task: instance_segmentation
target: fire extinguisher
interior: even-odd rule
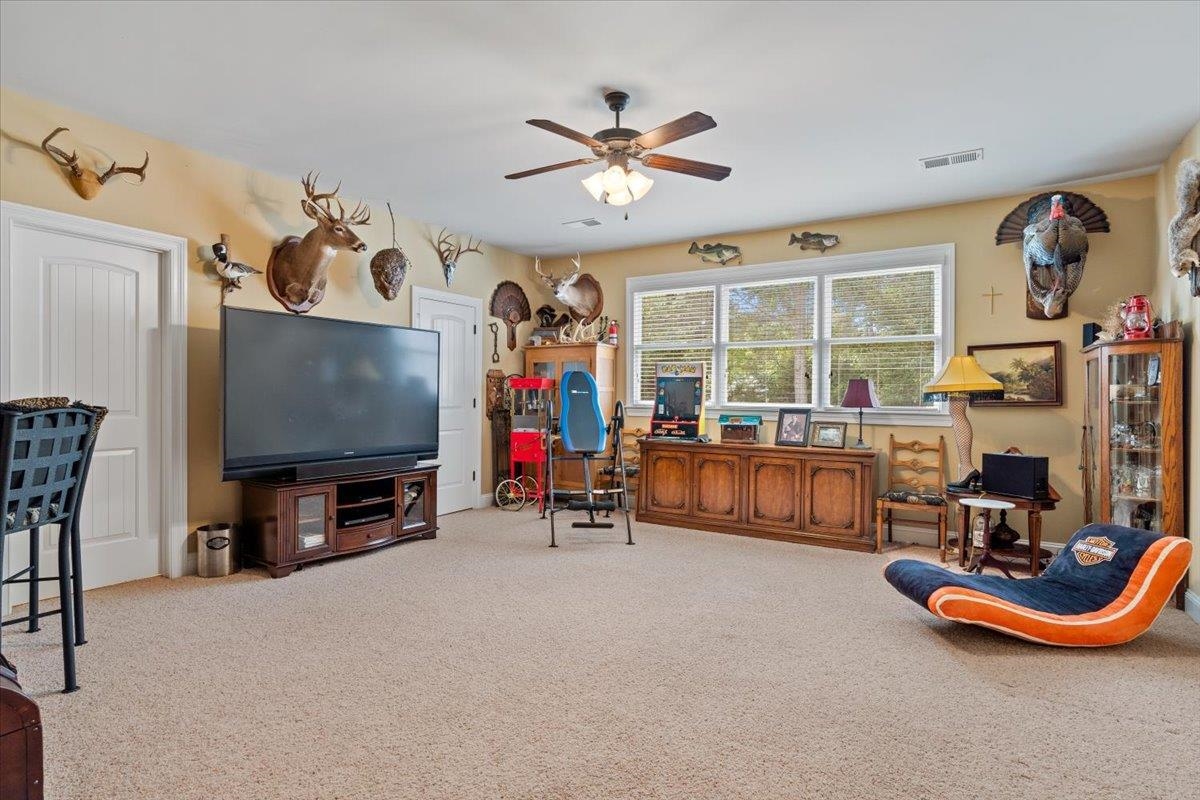
[[[608,327],[607,333],[608,339],[608,343],[615,346],[619,344],[619,326],[617,320],[611,320]]]

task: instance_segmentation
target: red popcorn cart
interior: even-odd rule
[[[528,503],[536,501],[540,512],[545,502],[544,482],[547,432],[553,400],[555,380],[544,378],[509,377],[506,381],[511,419],[509,458],[509,478],[497,485],[495,499],[498,506],[506,510],[518,511]]]

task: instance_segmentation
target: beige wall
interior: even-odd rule
[[[975,429],[975,455],[1016,445],[1027,453],[1050,456],[1051,481],[1065,498],[1057,511],[1045,515],[1045,540],[1062,542],[1082,524],[1083,512],[1078,465],[1083,406],[1081,324],[1098,320],[1107,304],[1136,292],[1149,292],[1154,284],[1156,230],[1154,175],[1072,187],[1072,191],[1084,193],[1107,212],[1113,232],[1092,235],[1086,274],[1078,291],[1070,298],[1068,318],[1055,321],[1036,321],[1025,318],[1025,282],[1019,244],[994,245],[995,230],[1006,214],[1035,191],[1009,197],[884,215],[812,223],[802,222],[785,229],[744,233],[726,233],[699,237],[700,243],[720,241],[741,246],[746,265],[820,257],[820,253],[787,246],[790,231],[812,230],[840,235],[842,243],[825,256],[953,242],[956,253],[956,353],[973,344],[1051,340],[1063,341],[1064,405],[1060,408],[974,408],[969,413]],[[603,287],[609,314],[623,320],[626,277],[703,269],[707,266],[687,252],[689,241],[583,256],[584,269],[596,275]],[[906,428],[881,426],[867,429],[863,437],[875,448],[887,449],[889,432],[900,438],[932,438],[945,433],[951,461],[955,451],[949,428]],[[618,398],[625,397],[624,353],[620,355]],[[999,294],[993,316],[986,293],[993,285]],[[547,262],[558,271],[568,266],[564,259]],[[764,435],[773,440],[773,424]],[[1015,527],[1024,530],[1023,518]]]
[[[229,234],[235,258],[263,269],[272,246],[283,236],[307,232],[312,222],[301,214],[299,176],[279,177],[164,141],[7,90],[0,90],[0,199],[184,237],[188,239],[188,512],[190,528],[210,521],[240,519],[240,493],[238,483],[220,483],[218,440],[218,331],[220,288],[198,256],[198,249]],[[397,239],[413,263],[399,298],[387,303],[375,292],[367,266],[374,251],[391,245],[391,230],[383,198],[367,198],[374,214],[371,225],[357,229],[370,248],[366,254],[340,253],[332,265],[327,296],[311,315],[397,324],[410,323],[412,285],[447,289],[436,252],[426,240],[429,226],[411,219],[397,218]],[[61,173],[38,148],[41,139],[58,125],[71,128],[60,146],[77,148],[81,156],[137,161],[145,150],[152,156],[147,181],[141,187],[112,182],[90,203],[77,197]],[[449,291],[484,298],[484,306],[498,281],[509,278],[523,284],[535,309],[547,299],[533,279],[531,259],[486,244],[481,255],[464,256]],[[263,277],[244,280],[244,289],[231,295],[229,305],[282,311],[268,292]],[[521,351],[507,352],[501,328],[501,368],[510,373],[523,369]],[[490,488],[490,435],[484,419],[483,492]],[[490,367],[490,335],[485,335],[485,369]],[[344,197],[357,201],[354,185],[344,185]],[[395,198],[405,192],[402,175],[397,175]],[[336,183],[337,176],[326,172],[321,185]],[[532,326],[526,322],[519,332],[526,336]],[[104,151],[90,151],[85,142]]]
[[[1194,542],[1200,529],[1200,436],[1195,427],[1200,420],[1200,358],[1196,340],[1200,318],[1200,299],[1191,297],[1188,279],[1176,277],[1170,272],[1167,255],[1166,231],[1170,221],[1178,210],[1175,191],[1177,166],[1186,158],[1200,158],[1200,123],[1196,124],[1172,153],[1156,176],[1156,200],[1158,212],[1158,253],[1152,299],[1156,313],[1165,320],[1182,320],[1185,327],[1185,430],[1189,434],[1186,448],[1187,482],[1186,526]],[[1189,581],[1191,592],[1200,593],[1200,542],[1194,549]]]
[[[219,482],[217,438],[217,324],[220,292],[197,256],[197,249],[229,233],[237,258],[262,267],[273,244],[286,234],[301,234],[310,226],[299,210],[299,177],[277,177],[6,90],[0,90],[2,140],[0,194],[2,199],[186,237],[192,257],[188,263],[189,524],[239,517],[239,487]],[[798,224],[785,229],[698,237],[742,246],[746,265],[809,258],[819,254],[786,246],[789,231],[809,229],[839,234],[843,241],[830,255],[951,242],[956,246],[956,352],[971,344],[1058,339],[1064,341],[1064,407],[1023,410],[972,408],[977,454],[1013,445],[1050,457],[1052,481],[1065,498],[1058,511],[1046,516],[1046,539],[1062,542],[1083,520],[1077,463],[1082,410],[1080,324],[1098,319],[1106,305],[1133,292],[1155,292],[1161,311],[1195,317],[1195,302],[1183,296],[1183,281],[1167,281],[1157,247],[1166,220],[1163,174],[1072,187],[1097,202],[1108,213],[1113,233],[1092,235],[1088,271],[1064,321],[1031,321],[1024,317],[1024,279],[1018,245],[994,246],[994,230],[1004,215],[1029,194],[885,215]],[[410,322],[411,285],[445,288],[436,254],[427,241],[428,225],[398,218],[398,240],[415,264],[398,299],[388,304],[375,294],[365,267],[371,252],[391,244],[383,198],[369,198],[376,222],[360,230],[370,249],[366,255],[341,254],[334,263],[328,295],[313,314],[401,324]],[[57,124],[72,127],[69,141],[85,156],[106,156],[82,147],[83,140],[127,160],[148,149],[152,156],[150,177],[144,186],[112,185],[91,202],[80,200],[36,145]],[[583,265],[602,282],[610,315],[624,321],[625,277],[705,268],[681,243],[587,255]],[[533,279],[530,258],[487,246],[483,255],[466,257],[451,290],[486,299],[499,279],[520,281],[535,308],[549,298]],[[231,298],[234,305],[278,310],[259,277]],[[885,449],[890,431],[904,438],[937,436],[948,428],[879,428],[867,429],[867,442]],[[505,372],[521,370],[520,351],[509,353],[501,347]],[[489,484],[490,444],[485,420],[483,466],[485,491]],[[1197,150],[1195,129],[1172,158]],[[984,295],[993,285],[999,293],[994,316]],[[618,397],[624,394],[624,353],[620,354]],[[355,199],[354,186],[345,186],[347,196]],[[548,264],[564,270],[565,259]],[[1189,518],[1196,530],[1196,507]],[[1192,389],[1193,419],[1197,392]],[[397,197],[405,190],[398,178]]]

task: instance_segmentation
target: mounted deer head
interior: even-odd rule
[[[267,265],[267,283],[272,295],[287,309],[295,313],[305,313],[323,300],[327,283],[329,266],[337,251],[364,252],[368,246],[352,231],[351,226],[369,224],[371,210],[360,202],[348,216],[337,194],[341,183],[330,193],[316,193],[316,176],[310,173],[302,181],[306,197],[300,202],[303,213],[318,224],[303,237],[288,236],[273,249]],[[335,202],[339,211],[335,214],[331,208]]]
[[[545,285],[549,287],[559,301],[566,305],[571,315],[576,321],[591,322],[598,317],[603,308],[603,294],[599,284],[593,276],[581,272],[581,258],[579,254],[571,261],[574,267],[573,273],[560,278],[556,278],[540,270],[540,258],[535,258],[534,269]]]
[[[85,200],[91,200],[98,194],[109,179],[118,174],[135,174],[144,182],[149,160],[147,151],[144,162],[140,167],[119,167],[115,161],[102,175],[93,170],[80,165],[78,154],[74,150],[70,154],[49,143],[59,134],[70,130],[64,127],[58,127],[43,140],[41,147],[52,160],[66,171],[68,180],[76,192]]]
[[[443,269],[447,286],[451,285],[459,258],[466,253],[481,253],[480,247],[483,241],[472,243],[471,237],[468,237],[468,242],[465,248],[455,234],[447,235],[444,227],[435,246],[438,251]]]

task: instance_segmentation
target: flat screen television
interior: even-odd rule
[[[222,472],[224,480],[266,476],[299,478],[360,473],[406,466],[437,456],[439,421],[439,333],[427,330],[235,308],[221,308],[222,423]]]

